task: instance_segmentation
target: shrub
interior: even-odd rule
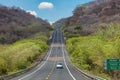
[[[69,53],[69,54],[71,57],[72,62],[77,66],[89,71],[95,74],[97,74],[110,80],[110,78],[111,76],[113,80],[116,80],[116,78],[119,78],[119,71],[105,71],[104,68],[104,60],[107,58],[120,58],[120,37],[119,39],[120,35],[120,24],[107,24],[109,25],[104,25],[105,28],[100,28],[99,32],[94,36],[90,36],[74,38],[71,38],[67,40],[67,49]],[[109,77],[107,76],[108,74],[109,76]],[[114,73],[114,77],[113,75]]]
[[[79,25],[74,28],[76,30],[81,30],[82,28],[83,27]]]
[[[24,39],[26,40],[22,40],[15,43],[11,45],[0,45],[0,48],[3,48],[1,49],[0,50],[0,63],[1,61],[0,66],[0,75],[4,74],[8,74],[8,72],[13,72],[19,70],[24,69],[31,65],[35,60],[37,56],[39,56],[43,55],[42,52],[46,50],[48,47],[46,43],[39,39]]]

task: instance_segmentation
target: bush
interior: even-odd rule
[[[37,56],[39,56],[43,55],[42,52],[44,52],[48,47],[46,43],[39,39],[24,39],[26,40],[22,40],[15,43],[11,45],[0,45],[0,63],[1,61],[0,66],[0,75],[7,74],[9,73],[7,72],[13,72],[19,70],[24,69],[31,65],[35,60]]]
[[[79,25],[74,28],[76,30],[82,30],[82,26]]]
[[[100,28],[99,32],[94,36],[90,36],[75,38],[71,38],[67,40],[67,49],[69,53],[69,54],[71,57],[72,62],[77,66],[89,71],[93,73],[106,78],[110,80],[111,80],[110,78],[111,76],[113,80],[116,80],[116,78],[119,78],[120,74],[119,75],[119,71],[105,71],[104,68],[104,60],[107,58],[120,58],[120,37],[119,39],[120,35],[120,24],[110,24],[108,25],[104,25],[105,28]],[[107,76],[108,74],[109,76],[109,77]],[[114,77],[113,75],[114,73]]]

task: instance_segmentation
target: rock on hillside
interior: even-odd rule
[[[37,18],[34,16],[19,8],[12,7],[10,8],[4,6],[0,6],[0,43],[11,43],[21,39],[26,38],[38,32],[43,32],[43,33],[47,32],[45,33],[49,32],[50,27],[49,23],[48,23],[45,21],[39,18]]]
[[[73,12],[73,16],[72,16],[68,18],[67,17],[67,22],[64,23],[64,24],[66,27],[64,31],[67,33],[79,34],[82,35],[90,35],[97,31],[99,25],[105,23],[116,23],[120,21],[120,0],[97,0],[86,4],[80,5],[82,6],[77,6],[75,10]],[[55,24],[58,22],[59,22],[58,20]]]

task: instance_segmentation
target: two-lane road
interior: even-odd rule
[[[67,53],[64,43],[64,38],[62,34],[61,30],[57,29],[53,32],[51,46],[44,61],[40,62],[42,63],[37,66],[37,67],[30,71],[26,73],[21,75],[21,76],[16,77],[10,80],[91,80],[89,79],[83,75],[72,66],[68,56]],[[65,68],[62,69],[56,69],[56,66],[57,62],[61,62],[63,63],[63,67]]]

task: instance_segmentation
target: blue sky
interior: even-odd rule
[[[50,22],[54,22],[62,18],[68,17],[72,15],[72,11],[74,10],[76,6],[92,1],[94,0],[0,0],[0,4],[11,7],[14,6],[19,7],[29,12],[31,12],[31,14],[33,14],[38,17],[43,18],[41,19],[48,20]]]

